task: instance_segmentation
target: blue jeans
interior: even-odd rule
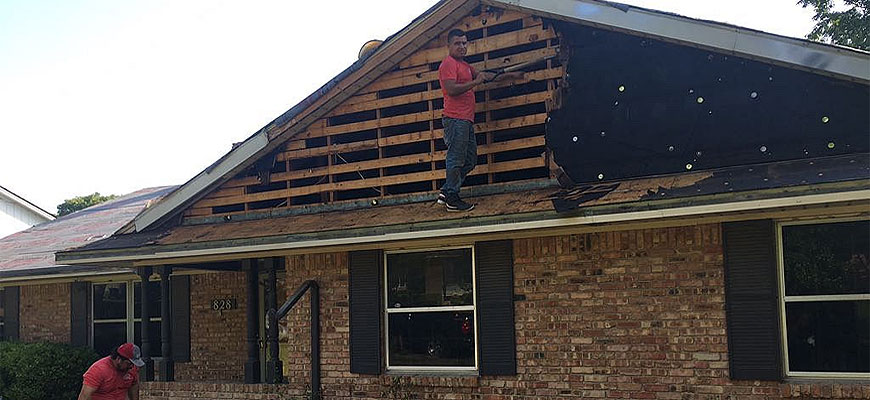
[[[446,165],[446,181],[440,191],[448,196],[453,195],[458,195],[461,187],[467,175],[473,170],[476,165],[477,159],[477,152],[476,137],[473,130],[473,123],[470,121],[446,117],[443,118],[444,134],[444,141],[447,146]]]

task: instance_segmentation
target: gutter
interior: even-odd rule
[[[118,270],[110,270],[108,271],[104,268],[98,268],[94,267],[86,268],[78,267],[79,272],[61,273],[53,273],[50,271],[36,273],[32,270],[9,271],[0,273],[0,287],[5,283],[28,281],[41,281],[63,279],[73,279],[81,277],[86,277],[90,278],[100,276],[112,276],[116,275],[121,276],[135,274],[134,270],[130,269]],[[61,268],[70,269],[70,266],[57,266],[45,269],[55,270]]]
[[[844,78],[866,84],[870,83],[870,53],[855,49],[812,42],[716,22],[705,21],[663,12],[609,2],[589,0],[482,0],[486,4],[544,15],[559,20],[598,26],[604,29],[614,29],[671,40],[678,42],[779,63],[837,77]]]
[[[393,232],[336,238],[303,240],[273,243],[231,246],[203,249],[156,251],[146,254],[141,254],[95,257],[90,257],[86,254],[81,255],[57,253],[56,260],[71,264],[127,262],[178,258],[263,252],[276,250],[313,249],[335,246],[368,244],[410,240],[433,239],[481,234],[505,233],[556,228],[565,228],[614,223],[644,221],[671,218],[699,216],[720,213],[728,213],[790,207],[808,206],[855,201],[870,201],[870,189],[851,191],[733,202],[727,203],[687,206],[654,210],[647,210],[599,215],[585,215],[561,218],[502,223],[491,223],[475,226],[414,231],[409,229]]]

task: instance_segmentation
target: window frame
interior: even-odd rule
[[[384,328],[382,338],[385,356],[384,363],[386,372],[412,373],[417,372],[441,372],[478,373],[480,368],[479,353],[479,332],[477,307],[478,301],[478,292],[476,272],[476,262],[475,245],[460,245],[456,246],[417,248],[396,250],[384,250],[383,255],[383,279],[381,283],[383,287],[383,302],[382,315]],[[471,311],[473,316],[474,338],[474,366],[391,366],[389,352],[389,317],[391,313],[428,312],[448,312],[451,311]],[[468,306],[415,307],[390,310],[389,303],[389,271],[388,261],[389,255],[408,253],[419,253],[458,250],[470,248],[470,258],[473,294],[472,299],[472,304]]]
[[[839,218],[819,218],[807,220],[796,220],[776,221],[775,231],[776,237],[776,253],[778,288],[778,300],[780,319],[781,348],[784,374],[787,377],[812,378],[825,378],[866,379],[870,378],[870,372],[865,373],[857,372],[829,372],[819,371],[815,372],[799,371],[791,371],[789,364],[788,341],[788,332],[786,310],[786,303],[803,302],[846,301],[861,301],[870,300],[870,294],[819,295],[786,296],[784,265],[783,227],[789,226],[830,224],[847,222],[866,221],[870,219],[864,215],[863,217]]]
[[[94,345],[94,340],[95,328],[97,324],[125,323],[126,340],[133,343],[135,336],[135,329],[136,323],[142,320],[141,316],[137,318],[135,316],[135,287],[138,282],[141,288],[141,280],[130,279],[126,280],[92,282],[90,286],[90,300],[89,305],[90,319],[89,345],[92,349]],[[101,285],[120,284],[124,284],[126,292],[125,297],[125,318],[103,319],[99,319],[94,318],[94,286]],[[161,322],[163,317],[159,315],[149,317],[149,322]],[[152,360],[158,360],[163,357],[151,357]],[[153,279],[148,282],[156,282]]]

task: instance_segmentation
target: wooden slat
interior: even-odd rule
[[[365,150],[377,148],[379,140],[375,139],[361,141],[343,144],[337,144],[307,149],[297,150],[280,153],[277,157],[278,161],[290,160],[294,159],[325,155],[329,154]]]
[[[354,123],[328,127],[323,125],[309,128],[304,134],[300,135],[299,139],[306,139],[331,135],[348,133],[379,128],[380,127],[399,125],[414,122],[419,122],[429,119],[440,118],[440,109],[430,113],[429,111],[404,115]],[[493,82],[482,86],[479,90],[490,90],[496,88],[506,87],[515,84],[521,84],[531,81],[558,78],[562,76],[562,67],[553,69],[541,70],[527,73],[525,79],[512,82],[507,81]],[[438,95],[440,98],[440,90],[437,90]]]
[[[215,191],[206,196],[210,198],[225,197],[231,197],[235,196],[244,195],[245,191],[244,187],[221,187],[221,189]],[[259,182],[256,177],[251,177],[254,184]]]
[[[510,55],[469,64],[478,71],[499,68],[506,66],[514,65],[544,57],[557,55],[558,47],[548,47]],[[367,93],[407,86],[438,80],[438,71],[427,71],[388,79],[379,79],[361,90],[360,93]],[[340,115],[344,111],[340,107],[334,115]]]
[[[399,184],[441,179],[445,176],[443,170],[406,174],[342,182],[332,183],[258,193],[232,198],[204,199],[197,203],[196,207],[211,207],[267,200],[279,199],[300,196],[317,193],[341,190],[349,190],[369,188]],[[547,164],[542,156],[528,159],[515,160],[489,165],[479,165],[469,175],[475,175],[543,167]]]
[[[301,179],[332,174],[337,174],[406,165],[445,160],[446,150],[422,153],[349,163],[303,170],[272,174],[271,179],[276,182],[294,179]],[[546,141],[543,136],[524,138],[478,146],[478,154],[482,155],[507,151],[544,146]]]
[[[420,74],[430,72],[428,64],[425,64],[388,72],[379,77],[377,81],[386,81],[418,76]],[[429,43],[437,43],[442,52],[441,58],[439,61],[445,57],[447,53],[446,42],[447,33],[446,32],[440,36],[440,38]],[[524,27],[526,29],[542,25],[541,21],[531,19],[530,17]],[[494,68],[491,66],[485,66],[481,63],[471,64],[476,68]],[[478,39],[470,42],[473,43],[483,39]],[[508,35],[509,32],[503,33]]]
[[[431,102],[442,97],[441,89],[431,90],[380,99],[378,91],[437,81],[437,71],[430,71],[429,64],[439,61],[445,56],[446,29],[420,50],[399,63],[399,69],[385,73],[323,117],[308,126],[307,131],[300,133],[283,145],[283,151],[276,157],[279,162],[303,158],[323,156],[411,143],[430,142],[427,152],[349,163],[271,174],[272,183],[323,176],[325,183],[257,193],[245,194],[245,186],[259,184],[256,176],[230,180],[186,211],[185,216],[211,215],[214,206],[244,204],[265,200],[284,199],[316,193],[329,193],[330,202],[335,191],[371,188],[382,191],[385,186],[408,183],[431,181],[434,189],[436,179],[444,179],[444,171],[435,169],[435,163],[445,160],[446,151],[435,151],[435,141],[443,138],[443,129],[433,129],[432,121],[441,117],[441,110],[433,110]],[[497,10],[465,18],[455,26],[468,31],[522,19],[522,29],[474,40],[469,45],[469,56],[529,43],[539,42],[556,38],[553,28],[542,29],[542,19],[511,10]],[[329,117],[414,103],[427,102],[430,110],[335,126],[328,126]],[[538,104],[550,101],[554,85],[550,84],[548,90],[476,104],[476,112],[491,111],[529,104]],[[382,175],[385,168],[419,164],[430,163],[433,170],[341,182],[328,182],[325,177],[361,171],[379,170]],[[558,54],[558,45],[542,48],[471,64],[478,70],[492,69]],[[545,124],[547,113],[530,115],[475,124],[475,131],[479,134]],[[501,142],[478,145],[478,154],[485,155],[523,149],[543,148],[546,144],[542,129],[539,135]],[[471,175],[491,174],[546,166],[546,158],[537,156],[493,164],[491,155],[488,164],[478,165]],[[378,128],[378,139],[308,148],[306,139],[329,137]],[[528,73],[525,80],[495,82],[478,86],[475,91],[486,93],[490,90],[533,81],[560,79],[564,74],[563,66]],[[428,130],[387,137],[381,137],[380,128],[428,120]]]
[[[482,53],[525,44],[546,40],[555,39],[557,36],[552,28],[544,29],[540,25],[479,39],[468,43],[467,57]],[[441,61],[445,55],[443,48],[434,48],[419,51],[413,54],[406,59],[399,63],[399,68],[402,69]]]
[[[539,17],[525,14],[512,10],[492,10],[476,16],[468,16],[454,26],[465,31],[470,31],[486,27],[503,24],[521,19],[530,23],[535,23],[541,20]],[[445,31],[424,46],[424,49],[443,47],[446,45],[446,40],[448,31]]]
[[[376,148],[379,144],[384,146],[407,143],[403,140],[412,140],[415,136],[422,140],[436,139],[443,137],[443,130],[437,129],[430,135],[428,131],[418,132],[375,140],[339,145],[333,145],[331,151],[329,147],[322,147],[313,149],[281,153],[277,159],[282,160],[288,157],[301,154],[310,155],[323,155],[332,154],[337,152]],[[486,132],[542,124],[546,122],[547,113],[542,113],[495,121],[487,123],[474,124],[475,132],[481,134]],[[257,177],[248,177],[240,179],[238,178],[227,181],[221,188],[231,188],[252,185],[258,183]],[[282,173],[272,174],[272,181],[279,181]],[[213,197],[209,194],[208,198]]]

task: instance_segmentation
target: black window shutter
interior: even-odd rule
[[[20,322],[19,324],[20,294],[20,287],[16,286],[12,286],[3,288],[4,301],[5,301],[4,310],[5,316],[3,334],[4,332],[4,337],[0,339],[15,341],[19,340]]]
[[[500,241],[479,242],[475,244],[477,294],[477,309],[480,375],[516,375],[516,351],[513,298],[513,255],[512,240]]]
[[[89,346],[89,325],[90,293],[91,291],[89,282],[72,282],[70,285],[70,344],[77,346]]]
[[[171,311],[172,357],[175,362],[190,362],[190,277],[185,275],[170,276],[171,302]]]
[[[776,242],[774,222],[770,220],[758,220],[723,224],[723,235],[725,274],[726,317],[728,340],[730,376],[735,380],[782,380],[782,365],[775,250]]]
[[[382,368],[380,339],[381,335],[382,317],[381,286],[383,266],[383,258],[381,250],[371,250],[367,251],[349,252],[349,298],[350,320],[350,369],[352,373],[365,374],[380,374]]]

